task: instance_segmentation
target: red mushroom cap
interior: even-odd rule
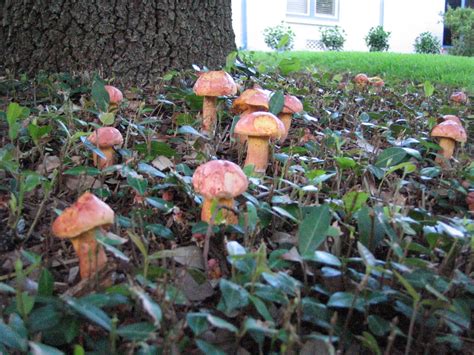
[[[248,184],[248,179],[240,167],[233,162],[222,160],[215,160],[205,163],[197,168],[192,178],[193,185],[196,192],[209,199],[216,198],[232,198],[241,194],[247,190]]]
[[[110,85],[105,85],[105,90],[108,92],[109,96],[109,102],[114,104],[118,104],[119,102],[123,100],[123,95],[121,91],[115,87]]]
[[[296,97],[291,95],[285,95],[284,100],[284,106],[282,110],[283,113],[298,113],[303,111],[303,105],[300,100]]]
[[[450,120],[455,122],[462,126],[462,122],[461,121],[457,116],[453,115],[447,115],[443,116],[443,118],[444,121],[448,121]]]
[[[454,102],[459,103],[465,103],[467,100],[467,96],[464,92],[460,91],[459,92],[455,92],[451,95],[450,99]]]
[[[237,87],[233,79],[229,74],[224,71],[210,71],[204,73],[200,75],[195,84],[193,88],[196,95],[201,96],[220,96],[235,95],[237,91]]]
[[[280,138],[286,131],[285,127],[282,121],[277,117],[271,113],[267,112],[262,112],[258,111],[258,112],[249,113],[241,116],[235,127],[234,131],[235,133],[247,136]]]
[[[246,111],[248,108],[253,107],[257,108],[260,110],[268,110],[269,106],[269,101],[270,91],[259,88],[252,88],[246,90],[233,102],[232,109],[234,112],[239,113]]]
[[[123,145],[123,138],[119,130],[113,127],[101,127],[92,133],[88,138],[91,143],[101,148],[111,147],[117,145]]]
[[[368,82],[368,76],[366,74],[360,73],[355,76],[354,79],[353,79],[356,84],[361,85],[366,85]]]
[[[105,203],[92,194],[93,193],[86,192],[72,205],[64,210],[62,214],[56,218],[52,226],[52,231],[54,235],[60,238],[73,238],[85,232],[97,227],[104,225],[112,224],[114,220],[114,211]]]
[[[456,122],[452,120],[448,120],[442,122],[433,128],[431,135],[433,137],[449,138],[459,142],[466,142],[467,138],[466,132],[463,127]]]

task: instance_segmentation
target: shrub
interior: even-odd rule
[[[365,38],[365,41],[368,47],[370,52],[379,51],[385,51],[389,49],[388,41],[391,33],[384,30],[382,26],[378,26],[376,27],[372,27],[369,32]]]
[[[432,33],[428,32],[422,32],[415,40],[414,47],[416,53],[433,54],[439,54],[441,49],[441,44],[439,40]]]
[[[321,44],[323,48],[332,51],[338,51],[342,50],[344,45],[345,39],[345,31],[337,26],[333,27],[327,28],[320,28],[321,36]]]
[[[264,35],[264,40],[268,47],[275,50],[281,51],[290,50],[293,48],[295,35],[292,29],[287,25],[282,22],[278,25],[265,28],[263,33]]]
[[[449,8],[444,17],[444,24],[451,30],[452,36],[452,47],[449,54],[465,56],[474,56],[474,9],[470,8],[457,8],[455,9]]]

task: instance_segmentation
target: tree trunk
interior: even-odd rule
[[[235,48],[231,16],[231,0],[0,0],[0,8],[4,8],[0,15],[0,64],[17,74],[25,73],[33,75],[40,71],[55,72],[98,71],[105,77],[115,76],[118,81],[132,83],[138,85],[153,82],[161,74],[171,69],[189,68],[193,63],[214,68],[224,63],[226,55]]]

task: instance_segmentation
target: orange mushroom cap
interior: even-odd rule
[[[200,194],[209,199],[216,198],[233,198],[241,194],[247,190],[248,184],[248,179],[240,167],[233,162],[222,160],[216,160],[205,163],[197,168],[192,178],[192,181],[195,191]]]
[[[450,97],[450,98],[453,102],[460,103],[465,103],[467,100],[467,96],[464,92],[460,91],[458,92],[454,92]]]
[[[210,71],[204,73],[200,75],[195,84],[193,88],[196,95],[201,96],[220,96],[235,95],[237,92],[237,87],[233,79],[229,74],[224,71]]]
[[[474,191],[470,192],[469,192],[466,198],[466,202],[469,206],[470,210],[472,210],[474,213],[474,208],[472,207],[474,204]]]
[[[105,85],[105,90],[108,92],[109,96],[109,102],[114,104],[118,104],[119,102],[123,100],[123,95],[121,91],[117,88],[113,86],[109,85]]]
[[[466,142],[467,138],[466,132],[463,127],[456,122],[452,120],[446,120],[434,127],[431,133],[431,137],[449,138],[454,140],[458,142]]]
[[[461,121],[457,116],[453,115],[446,115],[442,117],[444,121],[452,121],[457,123],[462,126],[462,122]]]
[[[101,127],[92,133],[88,138],[89,141],[100,148],[105,148],[123,144],[123,139],[122,135],[119,130],[113,127]]]
[[[62,214],[53,222],[52,229],[53,234],[60,238],[73,238],[83,233],[99,226],[111,224],[114,222],[114,212],[109,206],[94,195],[92,193],[86,192],[72,205],[64,210]]]
[[[366,74],[360,73],[355,76],[354,79],[353,79],[356,84],[363,85],[367,84],[369,79],[368,80],[368,76]]]
[[[369,78],[368,77],[369,84],[376,87],[383,87],[385,85],[383,79],[377,76]]]
[[[300,100],[296,97],[291,95],[285,95],[284,98],[284,105],[282,111],[284,113],[298,113],[303,111],[303,105]]]
[[[232,109],[234,112],[239,113],[246,111],[250,107],[255,107],[260,109],[269,110],[269,101],[270,91],[259,88],[252,88],[246,90],[233,102]]]
[[[257,136],[266,137],[279,138],[286,132],[285,127],[281,120],[277,117],[271,113],[258,111],[241,116],[235,127],[234,132],[241,135],[259,137]]]

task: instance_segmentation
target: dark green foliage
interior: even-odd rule
[[[391,32],[385,31],[381,25],[376,27],[372,27],[369,31],[365,39],[366,44],[370,52],[388,51],[389,47],[389,39]]]
[[[320,29],[321,35],[321,43],[323,48],[332,51],[340,51],[343,49],[345,41],[345,31],[337,26],[332,27],[324,28]]]
[[[450,54],[462,56],[467,56],[471,57],[474,56],[474,8],[463,8],[459,7],[455,9],[451,8],[444,14],[444,23],[452,31],[452,43],[453,47],[449,50]]]
[[[435,36],[429,32],[422,32],[415,40],[414,47],[416,53],[433,54],[439,54],[441,49],[441,44],[439,40]]]

